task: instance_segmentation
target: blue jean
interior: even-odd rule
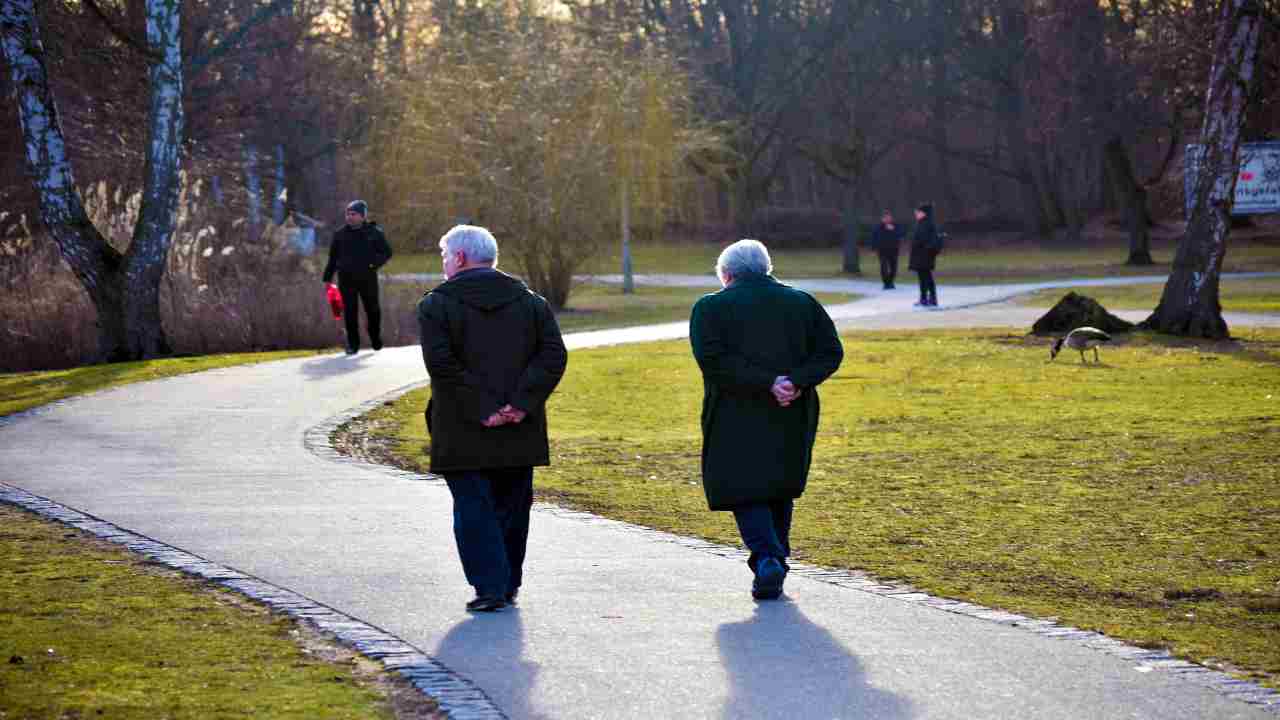
[[[789,536],[792,521],[793,507],[793,499],[786,499],[769,502],[745,505],[734,508],[734,516],[744,543],[750,551],[749,566],[754,572],[759,562],[766,556],[776,557],[786,568],[785,560],[790,554]]]
[[[477,595],[500,596],[517,590],[522,582],[522,568],[526,551],[532,495],[533,467],[523,467],[444,473],[445,479],[454,499],[454,535],[466,579],[475,588]]]

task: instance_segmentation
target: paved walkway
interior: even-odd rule
[[[542,506],[536,510],[520,609],[470,618],[461,609],[470,596],[454,551],[448,490],[436,482],[353,462],[335,462],[303,444],[308,432],[359,405],[425,379],[418,348],[405,347],[358,355],[295,359],[137,384],[62,403],[0,425],[0,480],[312,598],[407,640],[474,682],[511,718],[1275,718],[1275,711],[1239,699],[1260,696],[1253,687],[1204,681],[1204,672],[1086,634],[1047,627],[1031,633],[1015,617],[898,593],[846,574],[799,573],[788,582],[788,601],[756,605],[748,596],[749,572],[734,552]],[[948,312],[901,312],[895,296],[832,308],[844,321],[875,323],[887,314],[970,322]],[[684,322],[660,326],[572,335],[570,348],[684,336]]]

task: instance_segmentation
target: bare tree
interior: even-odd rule
[[[110,245],[88,218],[76,186],[47,70],[34,0],[3,0],[0,4],[0,42],[10,69],[13,89],[23,129],[27,168],[38,192],[41,218],[94,304],[98,316],[100,360],[113,361],[151,357],[169,352],[160,314],[160,286],[173,231],[179,184],[179,166],[184,124],[179,0],[146,0],[146,44],[151,93],[144,187],[140,212],[128,250],[122,253]]]
[[[1171,334],[1211,338],[1228,337],[1228,327],[1222,315],[1219,297],[1219,278],[1225,253],[1240,158],[1241,132],[1250,96],[1250,88],[1258,55],[1262,27],[1261,8],[1256,0],[1226,0],[1221,5],[1214,49],[1214,60],[1207,87],[1203,128],[1195,161],[1197,171],[1191,215],[1175,256],[1173,268],[1156,309],[1143,323],[1144,327]]]

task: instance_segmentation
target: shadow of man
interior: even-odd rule
[[[860,661],[826,630],[810,621],[794,603],[784,598],[780,601],[759,603],[751,619],[720,625],[715,640],[730,684],[729,694],[722,715],[725,719],[758,718],[808,718],[812,720],[860,719],[889,720],[910,718],[911,702],[892,693],[868,685]]]
[[[501,612],[472,616],[456,624],[439,643],[433,656],[449,668],[468,678],[481,688],[511,720],[521,720],[547,717],[536,712],[532,706],[532,692],[539,669],[536,663],[523,659],[524,630],[519,610],[512,608]]]
[[[344,354],[333,356],[325,356],[305,362],[301,365],[301,370],[308,380],[321,380],[328,377],[358,370],[373,356],[369,352],[351,357]]]

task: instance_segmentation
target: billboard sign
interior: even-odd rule
[[[1280,213],[1280,142],[1242,143],[1239,173],[1236,183],[1232,215]],[[1186,213],[1189,218],[1193,201],[1193,194],[1202,146],[1191,144],[1186,147],[1184,182]]]

